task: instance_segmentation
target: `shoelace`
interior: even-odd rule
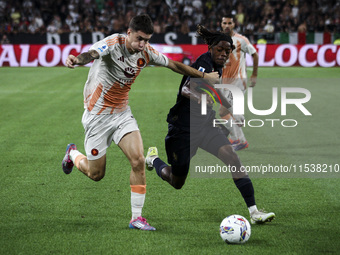
[[[142,222],[147,225],[149,225],[146,220],[145,218],[141,217],[137,218]]]

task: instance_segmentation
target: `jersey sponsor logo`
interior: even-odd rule
[[[124,56],[122,56],[118,58],[119,61],[124,62]]]
[[[135,70],[130,67],[126,67],[124,71],[124,75],[128,78],[131,78],[135,76]]]
[[[137,66],[140,68],[144,67],[144,66],[146,62],[144,58],[139,58],[137,61]]]
[[[92,148],[91,153],[93,156],[97,156],[99,152],[98,151],[97,149],[93,149]]]

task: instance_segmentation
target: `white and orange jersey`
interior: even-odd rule
[[[230,55],[228,60],[222,72],[222,81],[225,83],[233,83],[240,84],[242,90],[246,89],[247,76],[246,67],[246,53],[253,55],[256,51],[256,50],[246,37],[236,33],[232,36],[233,44],[235,47],[234,51]]]
[[[84,89],[84,108],[94,114],[111,114],[125,110],[128,104],[128,94],[136,78],[144,67],[148,64],[153,64],[163,66],[168,66],[169,61],[167,57],[153,49],[148,43],[144,51],[134,54],[130,54],[126,47],[126,35],[120,34],[114,34],[94,44],[89,50],[95,50],[99,53],[100,57],[94,61],[90,69]]]

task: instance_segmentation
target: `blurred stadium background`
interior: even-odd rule
[[[259,52],[259,66],[298,66],[311,67],[315,66],[330,67],[340,65],[339,45],[340,41],[340,0],[274,0],[270,1],[260,0],[252,1],[174,0],[141,1],[99,0],[58,0],[54,1],[40,0],[26,0],[12,1],[0,0],[0,33],[1,37],[0,58],[0,66],[51,66],[62,65],[68,53],[78,54],[88,49],[90,45],[110,34],[118,32],[125,33],[131,16],[142,13],[148,13],[154,22],[155,28],[155,33],[151,41],[162,52],[174,59],[188,64],[196,59],[202,53],[206,51],[206,47],[201,46],[202,42],[195,37],[196,24],[201,23],[211,30],[220,30],[220,22],[224,14],[231,13],[236,16],[236,30],[247,37],[257,48]],[[248,59],[248,66],[252,66],[251,59]]]

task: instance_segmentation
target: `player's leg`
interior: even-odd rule
[[[151,170],[155,167],[157,175],[162,179],[168,182],[172,186],[176,189],[181,189],[185,182],[189,169],[189,165],[191,157],[190,154],[190,133],[182,130],[170,124],[168,129],[168,133],[165,139],[165,146],[169,163],[171,167],[158,157],[158,152],[156,147],[150,147],[146,159],[146,164],[148,169]]]
[[[143,145],[142,139],[139,130],[125,134],[118,144],[118,145],[128,159],[130,163],[131,167],[130,179],[131,195],[131,202],[132,218],[129,225],[130,228],[136,228],[144,230],[155,230],[155,228],[149,225],[146,221],[142,216],[142,209],[144,205],[146,191],[145,164]]]
[[[75,144],[69,144],[66,149],[66,153],[64,158],[62,162],[62,166],[65,173],[67,174],[71,173],[74,165],[83,173],[91,179],[95,181],[99,181],[103,178],[105,174],[106,160],[106,156],[105,154],[99,158],[97,159],[89,160],[87,157],[77,150],[77,148]]]
[[[221,105],[219,109],[219,113],[220,117],[226,121],[225,128],[229,129],[230,137],[230,141],[236,151],[241,150],[247,148],[249,146],[244,134],[241,126],[237,125],[238,122],[240,122],[238,116],[233,116],[232,109],[232,108],[228,110],[227,108]],[[232,106],[233,104],[233,98],[232,94],[230,90],[224,90],[224,95],[227,99]],[[244,88],[242,88],[243,93],[245,93]],[[241,119],[245,119],[241,115]],[[241,82],[242,87],[243,87],[243,83]]]
[[[152,170],[154,167],[157,174],[162,180],[166,181],[172,186],[176,189],[181,189],[185,183],[187,176],[189,166],[170,166],[163,161],[163,160],[159,158],[158,153],[158,151],[156,147],[149,147],[145,162],[148,170]]]
[[[181,189],[185,183],[187,176],[188,170],[189,172],[189,167],[187,166],[181,166],[179,167],[175,166],[171,166],[171,170],[170,167],[162,169],[162,176],[161,178],[166,181],[172,186],[176,189]],[[177,174],[182,174],[180,175],[175,175]]]
[[[273,213],[265,213],[258,211],[256,206],[255,199],[254,190],[252,182],[247,173],[242,166],[241,162],[238,156],[235,151],[232,147],[229,141],[223,134],[220,129],[212,128],[208,128],[205,132],[206,134],[202,140],[201,148],[214,155],[220,159],[225,164],[230,167],[233,179],[236,186],[239,190],[248,208],[251,218],[252,223],[255,223],[271,221],[276,215]]]
[[[118,119],[116,115],[98,115],[92,114],[85,109],[82,119],[82,123],[85,130],[85,134],[84,145],[86,153],[86,156],[77,150],[76,144],[69,144],[67,147],[65,156],[63,160],[63,169],[65,173],[71,173],[74,164],[83,173],[94,181],[99,181],[104,177],[106,165],[106,150],[111,144],[112,140],[112,136],[117,126],[114,122]]]
[[[146,185],[145,170],[144,163],[145,161],[143,153],[144,152],[142,139],[139,131],[134,131],[127,134],[119,141],[118,145],[123,152],[129,160],[131,166],[130,181],[130,185]]]
[[[237,144],[241,141],[238,138],[236,128],[237,125],[232,125],[231,119],[232,121],[232,116],[228,109],[222,105],[220,105],[219,112],[220,118],[226,121],[226,124],[224,125],[228,130],[230,135],[230,139],[231,144]]]
[[[93,180],[95,181],[99,181],[105,176],[106,164],[106,155],[103,155],[102,157],[96,160],[88,160],[85,156],[84,158],[80,158],[79,163],[77,159],[75,160],[75,164],[77,168],[87,176]]]
[[[275,214],[271,212],[267,213],[263,211],[258,210],[255,201],[254,188],[252,182],[247,173],[243,168],[238,156],[233,149],[231,145],[225,145],[221,146],[218,152],[218,156],[225,164],[229,165],[234,168],[232,174],[233,179],[236,186],[239,190],[248,208],[250,215],[251,221],[254,225],[254,223],[259,223],[270,222],[275,218]]]

